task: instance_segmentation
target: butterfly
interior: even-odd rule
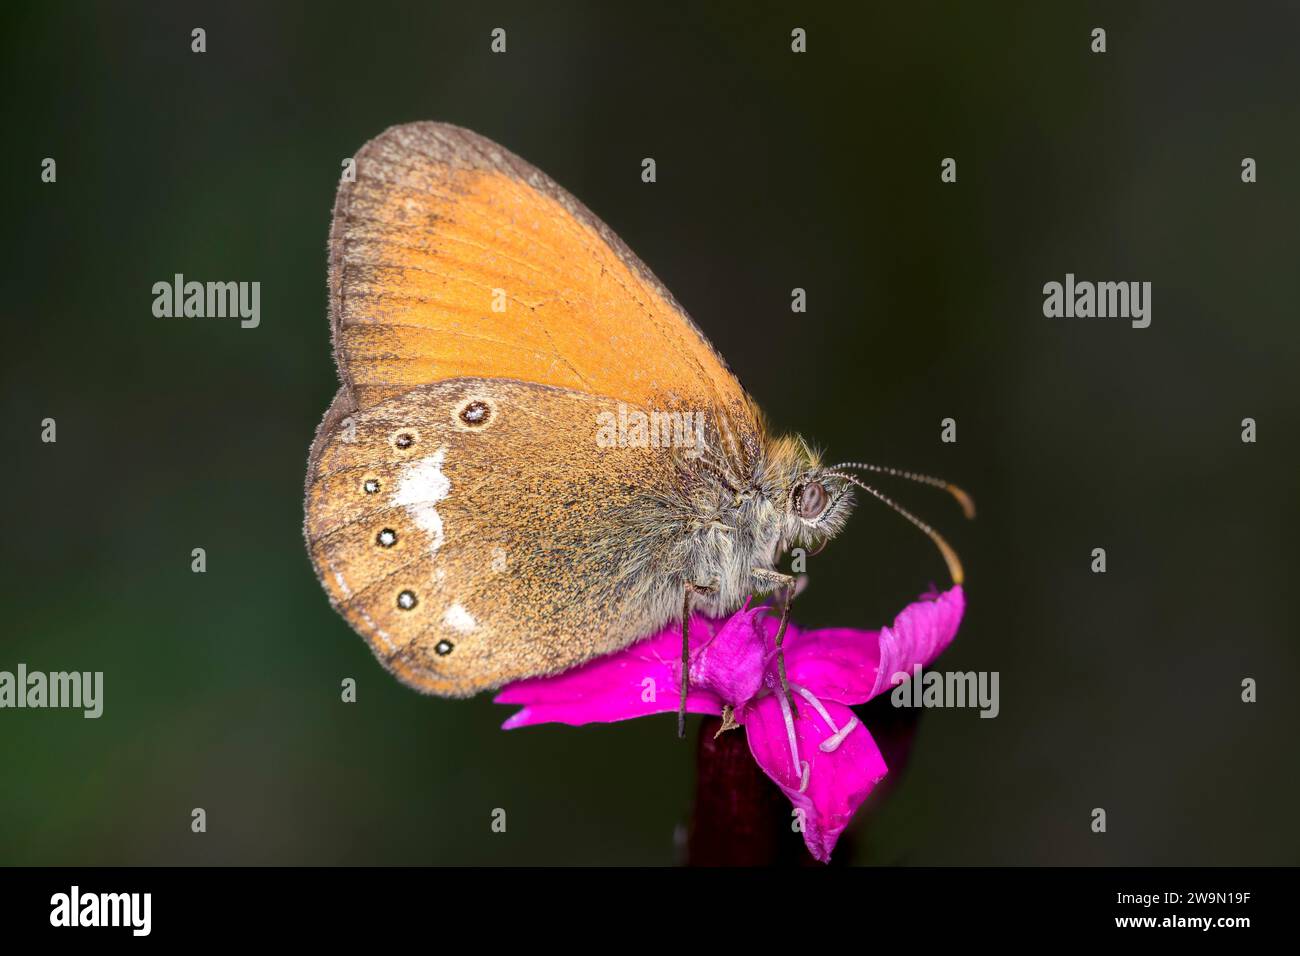
[[[421,122],[392,127],[362,147],[338,188],[329,238],[329,304],[333,349],[341,383],[311,445],[305,489],[305,536],[312,563],[333,605],[397,678],[426,693],[460,698],[527,677],[556,673],[621,648],[680,620],[685,655],[692,612],[724,616],[755,594],[783,594],[783,636],[795,578],[777,565],[791,547],[819,548],[841,529],[860,491],[896,509],[936,542],[956,583],[963,577],[960,562],[943,537],[859,478],[863,470],[907,478],[948,489],[973,514],[968,495],[943,480],[861,463],[826,466],[804,438],[771,434],[756,403],[672,295],[606,225],[543,173],[495,143],[455,125]],[[690,668],[682,667],[683,711]]]

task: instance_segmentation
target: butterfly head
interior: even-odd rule
[[[775,457],[778,478],[773,484],[775,492],[773,503],[781,516],[782,547],[820,548],[843,528],[853,508],[853,485],[823,465],[819,454],[801,438],[797,436],[777,447]]]
[[[822,546],[843,528],[852,510],[854,502],[852,485],[842,477],[827,473],[823,467],[814,466],[800,473],[796,478],[790,491],[787,507],[787,526],[791,532],[790,539],[802,545]]]
[[[943,554],[954,583],[961,584],[964,573],[956,554],[943,538],[932,528],[860,478],[863,471],[930,485],[945,490],[957,500],[967,518],[974,518],[974,503],[963,490],[945,480],[926,475],[860,462],[824,465],[819,454],[800,437],[778,444],[773,457],[784,480],[777,482],[784,512],[779,551],[791,547],[810,547],[819,550],[843,528],[854,505],[854,491],[859,490],[875,498],[902,516],[929,537]]]

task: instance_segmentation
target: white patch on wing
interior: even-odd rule
[[[446,450],[444,445],[433,454],[403,467],[396,492],[392,498],[392,504],[405,507],[414,522],[432,538],[431,551],[437,551],[444,542],[443,522],[436,508],[437,503],[443,500],[449,495],[451,489],[450,480],[441,472]]]
[[[452,603],[444,614],[444,622],[451,627],[461,633],[469,633],[477,627],[477,622],[464,606],[458,603]]]

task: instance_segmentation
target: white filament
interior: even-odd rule
[[[809,701],[833,733],[837,733],[839,729],[827,711],[818,699],[808,689],[801,687],[796,687],[796,689],[805,699]]]
[[[796,777],[802,777],[802,770],[797,748],[796,734],[790,705],[785,694],[778,691],[776,695],[780,704],[787,732],[788,740],[793,763],[793,769]]]
[[[855,715],[843,728],[839,730],[832,736],[821,742],[820,749],[824,752],[829,753],[835,751],[845,738],[859,723],[858,719]]]
[[[821,702],[812,692],[805,688],[792,685],[813,707],[832,732],[831,736],[821,742],[819,747],[823,752],[830,753],[835,751],[845,738],[859,723],[858,718],[854,715],[843,728],[839,728]]]

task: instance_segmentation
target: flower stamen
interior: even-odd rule
[[[823,752],[830,753],[835,751],[845,738],[859,723],[858,718],[854,715],[845,727],[839,728],[822,704],[814,694],[806,688],[792,685],[797,692],[809,702],[832,732],[832,735],[821,742],[819,747]]]
[[[832,736],[821,742],[820,749],[824,752],[829,753],[834,752],[847,736],[859,723],[858,717],[854,716],[843,728],[839,730]]]
[[[792,685],[814,708],[833,733],[838,733],[839,729],[828,712],[814,694],[806,688]]]
[[[779,693],[775,695],[779,701],[787,733],[788,741],[793,763],[793,769],[796,776],[802,776],[801,762],[798,755],[796,734],[790,704],[785,694]]]

